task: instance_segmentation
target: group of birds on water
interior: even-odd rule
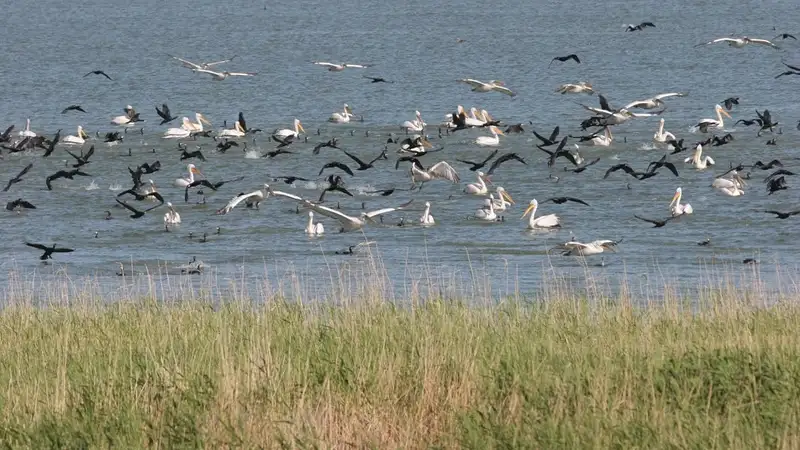
[[[316,176],[329,172],[318,198],[307,198],[275,188],[278,182],[291,186],[298,181],[313,181],[299,176],[272,176],[251,193],[238,193],[215,213],[219,215],[231,214],[239,205],[256,209],[270,197],[296,202],[296,212],[307,210],[306,235],[319,236],[326,232],[324,225],[315,219],[315,213],[337,221],[341,232],[359,230],[368,225],[383,224],[383,215],[408,209],[414,199],[371,211],[350,214],[325,199],[327,193],[353,197],[343,176],[355,176],[355,172],[378,168],[389,156],[389,145],[397,145],[394,169],[407,164],[410,187],[374,190],[365,193],[385,198],[396,192],[419,192],[430,182],[461,183],[461,176],[449,161],[422,163],[423,157],[443,151],[444,146],[434,147],[421,113],[416,111],[413,118],[401,124],[408,137],[401,139],[391,136],[378,156],[363,159],[342,146],[336,137],[315,144],[310,154],[339,154],[347,163],[336,160],[325,163]],[[563,171],[579,174],[599,163],[600,157],[587,162],[577,149],[583,146],[610,147],[615,141],[612,128],[634,119],[660,116],[668,100],[687,96],[683,92],[668,92],[615,107],[586,80],[558,85],[556,94],[597,94],[599,107],[582,105],[592,115],[580,123],[587,135],[562,137],[558,125],[548,134],[531,131],[539,142],[535,147],[544,154],[551,169],[561,158],[569,164]],[[45,177],[45,188],[53,191],[56,181],[91,176],[87,168],[95,151],[95,145],[78,153],[68,149],[83,146],[93,138],[79,125],[75,134],[62,137],[60,129],[50,138],[33,132],[29,118],[24,129],[16,132],[13,124],[0,135],[0,155],[43,150],[44,159],[61,149],[72,158],[72,165]],[[475,174],[475,182],[464,185],[463,194],[486,197],[471,217],[486,222],[504,221],[502,214],[516,203],[502,186],[491,189],[493,175],[505,164],[527,165],[532,156],[494,149],[479,161],[453,158]],[[168,125],[178,120],[166,103],[155,108],[160,126],[168,124],[162,138],[195,141],[202,138],[214,139],[216,153],[223,154],[235,146],[246,151],[249,138],[263,130],[249,128],[242,112],[230,127],[214,130],[208,118],[201,113],[181,118],[179,127]],[[167,207],[162,219],[166,232],[181,224],[181,215],[146,176],[162,169],[159,161],[128,167],[132,186],[116,195],[115,204],[128,211],[130,219],[140,219],[157,208]],[[523,124],[505,125],[485,110],[458,106],[437,126],[439,139],[470,129],[489,131],[473,140],[476,146],[492,148],[500,145],[502,135],[525,132]],[[777,160],[732,166],[714,179],[712,186],[726,196],[741,197],[754,170],[774,170],[764,179],[769,195],[788,188],[786,178],[794,175]],[[725,145],[735,138],[729,133],[689,144],[665,129],[665,120],[661,118],[652,140],[667,147],[672,155],[692,151],[682,162],[700,171],[712,168],[716,162],[703,152],[706,148]],[[529,230],[546,230],[561,227],[561,218],[555,214],[536,215],[542,203],[590,205],[581,199],[561,196],[543,200],[531,199],[522,216]],[[294,119],[291,127],[273,130],[268,139],[277,144],[275,150],[261,155],[267,159],[290,154],[311,140],[300,120]],[[622,172],[641,182],[667,171],[677,177],[678,166],[666,155],[638,169],[626,163],[615,164],[605,170],[604,179]],[[185,175],[174,180],[173,186],[184,190],[184,202],[189,202],[189,192],[197,189],[215,192],[246,177],[215,181],[208,180],[194,163],[188,163]],[[112,145],[122,142],[130,128],[147,121],[129,104],[110,123],[124,129],[96,135],[97,141]],[[582,242],[573,239],[556,247],[565,256],[587,256],[615,250],[622,240],[604,239]],[[257,73],[217,70],[218,66],[232,62],[236,56],[224,60],[198,63],[169,55],[194,73],[209,76],[217,82],[232,77],[254,77]],[[701,133],[723,131],[728,113],[740,104],[738,97],[729,97],[714,106],[714,117],[700,120],[694,126]],[[678,186],[668,207],[669,216],[657,219],[633,216],[658,228],[695,211],[689,203],[682,203],[683,189]],[[768,110],[756,111],[756,117],[736,120],[735,124],[758,127],[758,134],[782,132]],[[478,93],[498,92],[515,98],[516,94],[500,80],[457,79]],[[750,45],[780,48],[770,40],[745,37],[723,37],[699,45],[725,43],[737,49]],[[70,248],[26,242],[27,246],[43,251],[40,260],[52,259],[54,254],[75,251]],[[331,113],[328,122],[341,124],[357,120],[350,105],[344,104],[342,110]],[[371,65],[312,61],[331,72],[367,68]],[[430,202],[426,202],[416,225],[428,227],[436,225]],[[207,161],[200,149],[190,152],[185,141],[179,141],[180,160],[195,159]],[[6,183],[3,193],[22,182],[34,165],[30,163]],[[19,212],[37,207],[21,198],[7,202],[6,210]],[[206,265],[194,259],[181,270],[185,273],[200,273]],[[625,32],[644,31],[655,26],[651,21],[627,26]],[[550,63],[582,62],[577,54],[554,57]],[[87,113],[81,105],[69,105],[61,113]],[[800,68],[783,62],[790,70],[776,76],[800,75]],[[800,213],[767,210],[781,220]],[[106,72],[96,69],[83,76],[96,75],[114,81]],[[381,77],[365,76],[372,83],[394,83]],[[336,253],[353,254],[368,241]],[[133,202],[157,202],[143,208]],[[788,33],[777,38],[797,40]],[[105,219],[114,218],[109,209]],[[710,245],[710,239],[697,244]],[[400,226],[413,225],[401,220]],[[746,263],[757,262],[749,257]]]

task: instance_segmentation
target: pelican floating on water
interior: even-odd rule
[[[494,91],[502,93],[508,95],[512,97],[516,95],[516,94],[506,87],[504,86],[502,81],[495,80],[491,80],[488,82],[483,82],[478,80],[472,79],[459,79],[458,81],[462,83],[468,84],[473,87],[472,90],[474,92],[480,92],[482,93]]]
[[[138,115],[135,111],[131,105],[127,105],[124,109],[125,115],[116,116],[110,121],[114,124],[122,126],[133,126],[134,123],[138,121]]]
[[[346,123],[350,122],[350,119],[353,115],[352,111],[348,104],[344,104],[343,111],[341,112],[336,112],[332,113],[332,114],[328,120],[329,122],[342,123]]]
[[[430,226],[435,224],[434,217],[430,213],[431,206],[429,202],[425,202],[425,209],[422,215],[419,220],[421,225],[426,226]]]
[[[494,199],[492,194],[490,197],[484,201],[484,206],[476,211],[475,216],[476,218],[487,221],[493,221],[497,220],[498,216],[494,210]]]
[[[668,131],[664,131],[665,120],[662,117],[659,122],[659,127],[657,131],[653,137],[654,141],[662,143],[672,140],[676,140],[674,135]]]
[[[731,171],[731,179],[725,178],[717,178],[713,181],[712,186],[721,192],[726,195],[736,197],[744,194],[743,188],[746,184],[737,171]]]
[[[276,131],[273,135],[284,139],[290,136],[298,137],[300,133],[306,133],[299,119],[295,118],[293,122],[293,129],[281,129]]]
[[[173,139],[178,139],[190,137],[193,132],[203,132],[203,124],[211,126],[211,123],[200,113],[196,113],[195,115],[197,122],[191,122],[187,117],[183,117],[181,127],[177,128],[168,128],[162,138]]]
[[[420,132],[424,131],[424,128],[427,124],[423,120],[419,111],[415,111],[415,120],[405,121],[402,125],[407,131]]]
[[[502,186],[498,186],[496,190],[497,198],[494,199],[493,205],[495,211],[502,212],[506,210],[509,207],[514,204],[513,198],[511,196]]]
[[[238,120],[234,122],[234,127],[231,129],[224,129],[217,134],[218,137],[227,138],[233,138],[244,137],[246,133],[243,129],[239,121]]]
[[[164,223],[169,225],[170,224],[181,224],[181,218],[178,212],[174,208],[171,202],[167,202],[166,204],[170,211],[164,214]]]
[[[324,227],[322,223],[318,222],[314,223],[313,217],[314,215],[312,211],[308,211],[308,221],[307,225],[305,229],[306,234],[312,236],[316,236],[324,234]]]
[[[89,138],[88,134],[83,130],[82,126],[79,125],[77,128],[77,132],[76,135],[69,135],[60,140],[65,144],[74,145],[81,145],[85,143],[85,140]]]
[[[488,189],[487,185],[485,181],[485,174],[481,171],[477,171],[477,183],[470,183],[465,187],[464,192],[468,194],[479,195],[484,195],[488,193]]]
[[[26,126],[24,130],[19,131],[18,135],[21,137],[36,137],[37,135],[36,133],[31,131],[30,128],[30,118],[26,118]]]
[[[685,159],[684,162],[693,164],[695,168],[702,170],[707,168],[707,166],[715,164],[715,161],[709,156],[702,156],[703,149],[701,144],[698,144],[693,155]]]
[[[494,125],[490,126],[489,125],[489,129],[492,135],[493,136],[480,136],[475,139],[475,143],[481,146],[496,146],[500,144],[499,135],[504,135],[505,133]]]
[[[194,182],[194,174],[202,175],[202,173],[198,170],[194,164],[187,164],[187,172],[188,172],[187,176],[178,178],[174,180],[173,185],[177,187],[185,188],[190,184]]]
[[[682,192],[682,188],[678,187],[669,206],[671,212],[673,216],[677,216],[685,214],[693,214],[693,209],[690,204],[681,204]]]
[[[522,217],[523,219],[526,215],[530,214],[527,226],[528,229],[551,228],[560,227],[560,218],[554,214],[545,215],[537,218],[535,216],[538,206],[538,200],[533,199],[524,213]]]
[[[701,120],[696,126],[700,131],[705,133],[710,129],[722,129],[724,126],[723,115],[729,118],[731,118],[730,114],[720,105],[715,105],[716,119],[707,118]]]
[[[613,141],[613,137],[611,133],[610,129],[607,125],[604,129],[604,134],[593,137],[590,141],[594,146],[610,146]]]

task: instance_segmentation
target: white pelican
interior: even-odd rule
[[[174,139],[177,138],[187,138],[194,132],[202,132],[204,123],[210,126],[210,122],[200,113],[196,113],[197,122],[195,123],[190,121],[187,117],[183,117],[181,127],[177,128],[168,128],[162,138]]]
[[[583,105],[582,106],[586,109],[601,116],[606,124],[611,125],[615,125],[624,123],[633,118],[646,117],[651,117],[659,114],[664,111],[660,111],[655,113],[633,113],[623,108],[617,111],[611,111],[600,108],[591,107]]]
[[[30,120],[28,117],[26,120],[26,125],[25,129],[20,131],[18,134],[21,137],[36,137],[37,135],[36,133],[31,131],[30,128]]]
[[[569,93],[587,93],[593,96],[594,92],[592,85],[586,82],[580,82],[576,84],[569,83],[560,85],[554,92],[564,94]]]
[[[715,105],[716,119],[712,119],[708,118],[700,120],[700,122],[695,126],[702,132],[707,132],[709,128],[714,129],[722,129],[724,126],[723,115],[729,118],[731,118],[730,114],[720,105]]]
[[[665,93],[659,94],[653,97],[643,100],[638,100],[630,103],[622,108],[625,109],[636,108],[647,109],[653,109],[665,105],[662,99],[670,97],[682,97],[688,95],[684,93],[672,92],[674,93]]]
[[[465,187],[464,192],[468,194],[479,195],[486,195],[488,192],[488,188],[485,181],[485,174],[481,171],[477,171],[477,183],[470,183]]]
[[[348,104],[344,104],[343,112],[334,112],[328,120],[329,122],[342,123],[348,123],[353,115],[352,111]]]
[[[213,81],[221,81],[225,79],[230,76],[247,76],[251,77],[257,75],[257,73],[245,72],[231,72],[227,71],[219,72],[207,69],[193,69],[194,72],[207,74],[211,76]]]
[[[673,140],[676,140],[674,135],[668,131],[664,132],[664,125],[665,121],[662,117],[659,122],[659,126],[658,130],[653,137],[654,141],[662,143]]]
[[[486,199],[484,202],[484,206],[476,211],[475,217],[482,220],[491,221],[496,221],[498,217],[494,210],[494,200],[493,195],[490,194],[490,198]]]
[[[191,69],[208,69],[214,66],[232,61],[232,60],[238,56],[236,55],[228,59],[214,62],[209,62],[195,63],[175,56],[169,55],[173,58],[181,62],[184,67]]]
[[[410,171],[412,183],[423,183],[435,180],[445,180],[450,181],[453,183],[458,183],[460,178],[456,170],[445,161],[441,161],[425,169],[419,161],[415,157],[412,161],[412,165]]]
[[[498,186],[496,190],[497,196],[494,200],[493,206],[495,211],[503,212],[510,206],[514,204],[513,198],[511,196],[502,186]]]
[[[170,211],[164,214],[164,224],[181,224],[181,218],[179,214],[175,210],[171,202],[167,202],[166,204]]]
[[[185,188],[190,184],[194,182],[194,174],[202,175],[202,173],[198,170],[194,164],[188,164],[187,166],[188,176],[178,178],[174,180],[173,185],[176,187],[180,187]]]
[[[538,208],[538,201],[534,199],[530,201],[529,206],[524,213],[522,217],[523,219],[526,215],[530,214],[527,226],[528,229],[549,228],[560,227],[560,218],[554,214],[551,214],[535,218],[535,215]]]
[[[69,135],[60,140],[65,144],[76,145],[81,145],[85,143],[85,140],[89,138],[89,137],[85,132],[80,124],[77,128],[77,135]]]
[[[405,139],[400,143],[400,147],[396,153],[405,154],[424,155],[427,151],[428,148],[432,148],[433,144],[424,136],[413,136]]]
[[[575,256],[573,255],[585,256],[603,253],[606,249],[615,253],[615,246],[619,243],[611,240],[596,240],[588,243],[583,243],[575,241],[570,241],[560,245],[561,246],[556,247],[565,250],[562,254],[564,256]]]
[[[712,186],[724,194],[730,196],[740,196],[744,194],[743,188],[745,184],[744,180],[739,175],[737,171],[731,171],[731,179],[723,178],[717,178],[713,181]]]
[[[740,38],[719,38],[702,44],[698,44],[698,46],[707,45],[723,42],[734,48],[741,48],[749,44],[755,44],[766,45],[775,49],[779,49],[779,47],[773,43],[768,40],[764,39],[759,39],[751,38],[744,36]]]
[[[305,207],[310,209],[322,215],[338,220],[342,226],[341,231],[346,232],[360,229],[369,222],[374,222],[375,217],[391,212],[404,209],[414,201],[412,200],[399,206],[380,209],[375,211],[367,212],[363,212],[357,217],[347,215],[338,210],[326,207],[310,201],[301,199]],[[283,195],[291,199],[293,197],[289,195]],[[276,191],[275,193],[279,195],[284,193],[280,194]]]
[[[293,129],[281,129],[276,131],[273,135],[284,139],[290,136],[298,137],[300,133],[306,133],[299,119],[295,118],[293,124]]]
[[[202,113],[195,113],[196,122],[191,122],[191,121],[183,122],[189,127],[189,131],[203,131],[203,123],[211,127],[211,124],[205,117]]]
[[[693,209],[690,204],[681,204],[682,192],[682,188],[678,187],[669,206],[671,212],[673,216],[678,216],[684,214],[693,214]]]
[[[240,194],[236,196],[227,203],[226,206],[216,212],[218,214],[223,215],[228,213],[243,201],[247,207],[254,207],[258,209],[260,202],[264,200],[269,194],[270,189],[268,184],[264,184],[264,188],[245,194]]]
[[[591,144],[595,146],[610,146],[613,141],[613,137],[608,126],[604,127],[604,131],[603,135],[599,135],[594,137],[590,140]]]
[[[318,222],[314,224],[313,217],[314,215],[312,211],[308,211],[308,222],[305,231],[308,235],[312,236],[316,236],[324,234],[324,227],[322,223]]]
[[[131,126],[137,121],[138,115],[135,111],[131,105],[127,105],[124,109],[125,115],[116,116],[110,121],[114,124],[122,126]]]
[[[321,66],[326,67],[328,71],[335,72],[343,71],[347,68],[366,68],[370,65],[356,64],[349,64],[345,63],[339,64],[324,62],[314,61],[313,64]]]
[[[230,129],[224,129],[217,134],[218,137],[228,138],[232,138],[241,137],[245,136],[245,132],[242,128],[240,123],[237,119],[234,124],[234,128]]]
[[[715,164],[714,160],[709,156],[703,156],[702,153],[703,149],[701,144],[698,144],[693,155],[685,159],[684,162],[693,164],[696,169],[702,170],[707,168],[707,166]]]
[[[425,209],[422,215],[419,220],[421,225],[426,226],[434,225],[435,223],[434,217],[430,213],[431,206],[429,202],[425,202]]]
[[[504,135],[505,133],[494,125],[490,126],[489,125],[489,129],[492,135],[493,136],[480,136],[475,139],[475,143],[481,146],[495,146],[499,145],[499,135]]]
[[[427,124],[423,120],[419,111],[415,111],[415,119],[410,121],[405,121],[402,125],[407,131],[420,132],[424,131],[424,128]]]
[[[458,79],[459,82],[468,84],[473,87],[472,92],[481,92],[483,93],[493,91],[499,92],[514,97],[516,94],[509,89],[504,86],[503,82],[496,80],[491,80],[488,82],[483,82],[478,80],[472,79]]]

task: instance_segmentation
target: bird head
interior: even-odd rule
[[[529,213],[534,212],[538,207],[538,200],[534,199],[530,201],[528,208],[527,208],[522,216],[522,218],[526,217]]]

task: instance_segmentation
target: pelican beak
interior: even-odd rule
[[[676,192],[673,197],[671,201],[669,206],[672,207],[674,203],[675,204],[678,199],[679,196],[677,192]]]
[[[431,148],[433,147],[432,143],[426,138],[422,138],[421,142],[424,147]]]
[[[203,175],[196,167],[193,167],[191,170],[192,173],[196,174]]]
[[[514,204],[515,203],[513,199],[510,194],[506,191],[501,191],[500,196],[506,201],[512,204]]]
[[[345,112],[349,114],[353,114],[352,110],[348,105],[345,109]]]
[[[603,244],[602,246],[603,248],[612,252],[616,253],[615,247],[611,245],[607,244]]]
[[[298,120],[298,130],[303,133],[305,133],[305,130],[301,123]]]
[[[200,116],[199,114],[199,120],[205,124],[209,126],[213,125],[201,114]]]
[[[732,118],[730,114],[728,112],[723,109],[721,109],[720,112],[724,115],[729,118]]]
[[[534,205],[532,204],[530,204],[526,210],[524,212],[521,218],[525,218],[534,208]]]

